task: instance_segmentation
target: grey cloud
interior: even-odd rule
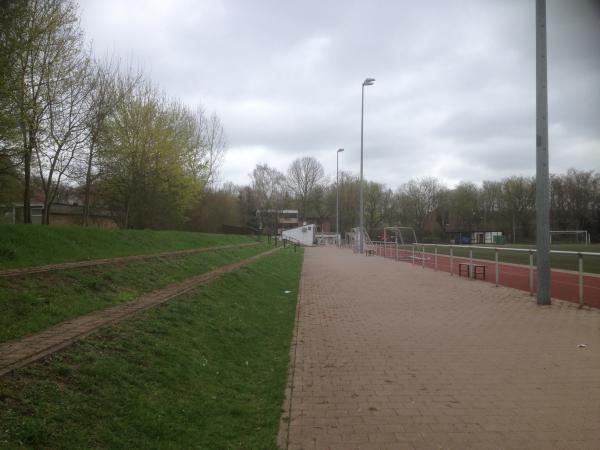
[[[514,174],[533,175],[535,120],[535,2],[518,0],[410,1],[306,1],[302,2],[219,0],[128,3],[117,0],[83,0],[83,25],[101,53],[112,49],[125,56],[132,55],[150,68],[152,77],[170,94],[192,104],[200,103],[222,116],[237,163],[225,167],[222,178],[247,183],[246,173],[241,174],[240,157],[249,168],[265,159],[284,166],[296,156],[311,155],[321,158],[329,174],[335,172],[335,149],[344,147],[343,163],[346,170],[359,171],[360,84],[367,75],[377,78],[376,84],[365,91],[365,176],[395,187],[412,177],[438,176],[449,182],[502,178]],[[600,146],[600,4],[594,0],[548,0],[549,82],[551,169],[557,173],[575,164],[599,170]]]

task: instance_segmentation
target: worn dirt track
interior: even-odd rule
[[[245,247],[258,245],[260,243],[249,243],[247,244],[238,244],[198,248],[155,253],[109,258],[69,262],[39,266],[9,269],[0,270],[0,277],[11,277],[32,274],[36,274],[60,270],[76,269],[114,264],[122,264],[156,258],[163,258],[183,256],[193,254],[235,248]]]
[[[101,328],[128,318],[137,313],[159,305],[175,297],[179,296],[216,279],[222,275],[236,270],[260,258],[271,254],[280,248],[274,248],[253,256],[182,281],[144,295],[132,301],[88,314],[66,321],[42,331],[28,336],[4,343],[0,345],[0,376],[40,359],[70,345]]]

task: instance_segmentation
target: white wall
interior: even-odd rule
[[[313,246],[314,242],[315,224],[309,224],[303,226],[283,231],[282,234],[282,238],[288,238],[292,241],[295,241],[303,245],[308,246]]]

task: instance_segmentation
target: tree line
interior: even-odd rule
[[[119,225],[126,228],[171,228],[183,226],[190,210],[214,179],[226,147],[224,128],[218,116],[206,113],[201,107],[193,108],[167,96],[139,70],[112,58],[96,59],[80,26],[77,4],[71,0],[1,0],[0,29],[0,203],[23,199],[23,222],[31,223],[30,206],[33,197],[41,194],[44,206],[42,222],[48,225],[53,203],[64,189],[77,190],[83,205],[82,224],[87,225],[92,208],[108,210]]]
[[[314,157],[295,159],[285,173],[261,163],[252,170],[248,186],[216,185],[216,174],[227,146],[224,128],[218,116],[198,107],[194,109],[162,92],[142,71],[112,58],[95,58],[80,26],[77,5],[73,0],[0,0],[0,204],[22,200],[25,224],[31,222],[30,209],[32,198],[42,198],[44,205],[43,223],[49,224],[53,203],[68,191],[75,192],[82,205],[81,223],[87,226],[92,210],[108,211],[118,225],[125,228],[183,228],[206,231],[221,231],[224,225],[276,228],[267,215],[257,215],[257,210],[298,209],[301,220],[335,224],[337,186]],[[513,242],[534,240],[535,184],[531,177],[515,176],[498,181],[484,181],[480,186],[466,181],[451,188],[435,178],[412,179],[395,189],[373,181],[365,181],[365,223],[370,234],[376,237],[384,226],[413,226],[420,239],[446,239],[451,231],[501,231]],[[600,173],[573,169],[551,177],[551,229],[590,230],[594,239],[600,238]],[[339,184],[341,233],[358,225],[359,178],[354,174],[341,171]]]
[[[383,184],[368,180],[364,182],[364,207],[366,229],[372,237],[380,236],[385,226],[409,226],[414,228],[419,240],[447,240],[453,232],[500,231],[512,242],[532,242],[535,238],[535,181],[534,177],[514,176],[497,181],[485,181],[480,185],[464,181],[452,188],[435,178],[429,177],[409,180],[395,190]],[[206,222],[201,225],[216,230],[221,219],[227,217],[229,221],[259,227],[256,210],[298,208],[300,219],[319,223],[329,222],[331,230],[335,232],[336,202],[337,190],[335,180],[328,179],[320,163],[310,156],[294,160],[285,174],[266,164],[258,164],[250,174],[250,184],[245,186],[226,185],[208,192],[206,200],[211,206],[207,209],[216,213],[212,226]],[[554,174],[551,178],[551,230],[588,230],[594,239],[600,239],[600,172],[571,169],[564,174]],[[339,172],[339,209],[340,231],[344,233],[359,224],[359,199],[360,181],[357,175],[347,172]],[[275,224],[263,223],[263,227],[274,228]]]

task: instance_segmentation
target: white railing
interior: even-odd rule
[[[454,275],[454,259],[465,260],[467,257],[453,255],[455,249],[468,250],[468,278],[473,278],[473,250],[486,250],[494,252],[495,285],[499,286],[500,264],[500,252],[526,253],[530,256],[528,265],[529,273],[529,293],[534,296],[535,290],[534,282],[535,274],[534,256],[537,250],[532,248],[497,247],[491,246],[465,245],[431,244],[418,243],[410,244],[400,244],[388,241],[371,241],[376,255],[411,261],[413,265],[419,262],[424,268],[429,257],[434,256],[433,266],[434,270],[438,271],[438,248],[445,248],[449,249],[448,255],[441,255],[449,257],[450,265],[450,276]],[[584,303],[584,257],[593,258],[600,258],[600,253],[594,252],[585,252],[558,250],[551,250],[550,253],[556,255],[571,255],[577,257],[578,292],[578,301],[581,307]],[[399,257],[400,252],[404,253],[409,252],[408,256]],[[504,262],[503,264],[525,265],[511,262]],[[478,261],[492,261],[489,259],[474,259]],[[433,253],[424,249],[433,247]]]

